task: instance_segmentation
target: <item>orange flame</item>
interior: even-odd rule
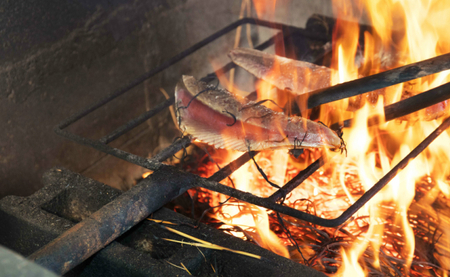
[[[238,226],[246,232],[256,242],[262,247],[270,250],[289,259],[290,255],[287,248],[277,235],[269,227],[268,210],[249,204],[230,201],[226,204],[220,206],[212,216],[226,224],[223,228],[231,226]],[[263,195],[267,196],[274,192],[273,188],[263,187],[260,186],[261,180],[256,168],[248,163],[233,173],[231,177],[237,189]],[[261,154],[255,158],[259,165],[264,166],[266,172],[275,183],[282,184],[285,180],[288,156],[285,151],[279,150],[271,152],[271,160]],[[220,71],[220,66],[213,61],[210,61],[222,85],[237,95],[244,96],[250,93],[240,89],[235,83],[230,82],[232,72],[228,78],[224,73]],[[273,86],[265,82],[259,82],[257,86],[257,97],[259,100],[264,99],[269,99],[273,100],[277,103],[280,99],[277,98],[276,91]],[[227,197],[221,194],[211,193],[215,196],[211,204],[218,207],[220,203],[226,201]],[[233,151],[227,151],[228,156],[226,160],[231,161],[237,158],[241,153],[237,153]],[[233,235],[243,238],[242,234],[236,232],[232,232]],[[278,108],[275,106],[267,102],[270,108]],[[227,185],[231,185],[228,181],[224,181]],[[278,127],[282,130],[281,126]]]
[[[337,25],[335,36],[338,69],[339,75],[332,81],[336,83],[354,79],[356,72],[371,74],[394,67],[415,62],[448,52],[449,37],[442,27],[443,23],[448,24],[450,20],[440,16],[450,8],[450,1],[446,1],[447,5],[443,5],[441,1],[414,1],[366,0],[361,2],[367,10],[375,30],[375,36],[364,33],[365,42],[364,63],[359,69],[355,67],[356,44],[358,40],[358,30],[345,24]],[[351,160],[357,161],[359,177],[366,191],[405,156],[438,125],[437,122],[421,122],[410,127],[405,123],[392,122],[380,124],[378,128],[367,128],[367,118],[373,114],[378,114],[383,118],[383,102],[389,103],[399,101],[406,89],[413,94],[421,92],[449,81],[448,72],[444,72],[409,83],[408,87],[396,86],[386,89],[384,97],[379,98],[376,107],[366,105],[355,113],[355,122],[349,133],[347,140],[349,157],[341,164],[349,166]],[[369,245],[374,249],[379,249],[382,243],[383,229],[379,223],[386,215],[382,214],[380,207],[384,202],[395,206],[394,222],[402,231],[398,235],[404,239],[404,245],[399,255],[405,258],[404,270],[408,272],[413,260],[415,243],[414,234],[409,222],[407,212],[414,198],[416,181],[425,176],[431,176],[441,191],[448,197],[449,187],[445,180],[449,175],[448,169],[442,168],[439,164],[448,159],[448,146],[447,133],[430,146],[425,154],[420,155],[406,169],[399,173],[381,193],[376,196],[358,214],[370,217],[370,227],[363,240],[344,253],[343,265],[337,275],[342,276],[363,276],[367,274],[360,257]],[[446,113],[442,105],[429,108],[420,112],[418,118],[429,118],[429,114]],[[377,252],[375,250],[374,267],[380,266]],[[340,13],[348,13],[350,7],[344,6]],[[440,144],[447,140],[447,145]],[[377,38],[382,43],[376,43]]]
[[[219,220],[227,224],[222,227],[226,228],[229,226],[238,226],[252,236],[252,239],[257,242],[260,246],[270,250],[282,256],[289,258],[289,253],[287,249],[275,233],[270,230],[267,210],[247,203],[231,202],[231,203],[220,206],[219,211],[212,215]],[[254,191],[258,189],[255,185],[255,169],[251,169],[249,162],[232,174],[233,183],[236,185],[236,189],[243,191]],[[217,194],[221,201],[225,201],[227,197]],[[229,152],[231,158],[235,158],[240,154],[238,153],[233,155]],[[281,170],[274,165],[274,173]],[[258,163],[263,163],[264,159],[259,159]],[[285,172],[281,171],[281,176],[285,177]],[[240,236],[239,234],[234,232],[233,235]]]
[[[253,0],[254,7],[257,14],[258,18],[263,19],[269,20],[273,19],[275,11],[276,4],[277,0]]]
[[[320,120],[326,124],[353,117],[353,126],[345,131],[344,139],[347,143],[348,156],[329,153],[333,160],[286,197],[284,204],[293,208],[307,210],[307,201],[314,202],[316,215],[326,218],[336,218],[358,198],[349,188],[349,182],[358,182],[364,192],[369,189],[438,126],[441,120],[423,121],[418,119],[429,119],[447,113],[447,104],[439,104],[407,117],[408,121],[384,122],[384,106],[411,95],[416,94],[450,81],[448,71],[407,83],[389,87],[381,91],[335,102],[322,106]],[[450,1],[396,0],[362,0],[358,3],[349,1],[334,1],[337,17],[347,19],[337,21],[333,37],[334,47],[332,63],[332,85],[345,82],[392,68],[450,52],[450,35],[445,31],[450,24]],[[441,220],[449,226],[450,220],[433,209],[432,204],[441,194],[450,199],[450,168],[446,166],[450,158],[449,133],[444,133],[392,180],[387,186],[359,211],[356,217],[365,219],[369,224],[367,230],[359,235],[352,246],[342,250],[342,264],[336,276],[364,276],[369,273],[362,257],[369,248],[373,253],[371,266],[376,269],[381,268],[380,246],[402,258],[403,272],[408,273],[415,258],[415,237],[407,214],[412,204],[437,220]],[[231,200],[216,210],[214,217],[230,226],[240,226],[245,234],[262,246],[286,257],[291,256],[286,247],[288,241],[279,239],[269,227],[268,210]],[[310,151],[302,155],[303,160],[294,160],[284,150],[259,153],[256,160],[272,182],[280,185],[291,179],[300,170],[320,156],[320,151]],[[237,189],[262,196],[270,196],[275,189],[268,185],[254,166],[248,163],[233,174],[232,178]],[[268,83],[261,81],[257,85],[258,100],[271,99],[283,107],[287,99]],[[364,50],[359,43],[360,28],[357,22],[363,11],[367,12],[374,27],[373,33],[364,32]],[[254,5],[259,17],[273,16],[276,1],[253,0]],[[415,202],[416,181],[426,176],[434,186],[427,195]],[[401,241],[402,249],[394,249],[391,242],[385,240],[387,231],[384,224],[389,221],[397,227],[395,235]],[[444,228],[438,249],[449,252],[450,228]],[[221,83],[237,94],[246,95],[223,74],[217,72]],[[443,256],[435,257],[443,268],[450,269],[450,259]],[[368,118],[377,115],[381,122],[375,127],[368,127]],[[217,205],[228,198],[214,193],[213,204]],[[358,229],[357,223],[350,221],[346,227],[351,230]],[[271,70],[273,75],[279,74],[279,67],[276,63]],[[233,160],[238,154],[229,152],[228,160]],[[269,108],[278,109],[267,101]],[[346,197],[337,197],[342,191]],[[348,175],[358,176],[351,180]],[[232,235],[243,236],[235,231]]]

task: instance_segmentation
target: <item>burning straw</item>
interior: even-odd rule
[[[447,198],[441,193],[431,177],[427,176],[423,181],[417,183],[418,191],[407,213],[408,221],[416,238],[415,249],[411,258],[404,250],[405,244],[405,238],[402,234],[403,230],[396,216],[399,210],[395,202],[383,201],[378,204],[377,208],[380,212],[376,219],[375,228],[385,229],[382,237],[378,238],[378,248],[371,244],[364,250],[359,259],[359,263],[363,265],[364,271],[371,275],[404,276],[408,275],[419,276],[426,274],[432,274],[438,276],[444,276],[447,271],[438,265],[450,257],[450,251],[447,246],[448,242],[443,234],[446,230],[440,228],[441,221],[448,224],[450,220],[448,216]],[[287,244],[297,245],[290,250],[289,256],[293,259],[327,273],[335,273],[345,260],[342,252],[348,250],[351,246],[368,240],[366,236],[369,230],[374,223],[374,219],[367,216],[356,216],[339,228],[326,228],[269,212],[269,224],[272,230]],[[345,171],[346,187],[336,183],[326,172],[337,165],[330,163],[307,179],[300,189],[308,195],[314,190],[314,197],[297,198],[292,202],[292,193],[286,197],[287,203],[297,209],[326,218],[334,217],[357,198],[361,197],[364,190],[357,172],[356,161],[354,165],[349,164],[341,169]],[[217,221],[217,218],[222,221],[247,215],[255,216],[262,211],[235,200],[231,200],[225,205],[214,205],[214,209],[208,208],[210,217],[205,220],[214,224],[234,235],[242,233],[247,240],[253,241],[264,247],[255,228],[238,227],[230,222],[224,224]],[[213,207],[214,197],[213,193],[200,189],[191,192],[203,203],[208,203]],[[197,168],[202,172],[212,172],[210,167],[216,166],[212,161]],[[232,206],[237,207],[238,214],[229,215],[223,210],[223,206]],[[260,153],[258,161],[269,161],[271,152]],[[434,133],[438,135],[443,131],[450,121],[448,118]],[[265,176],[260,176],[258,186],[267,185],[266,181],[272,174]],[[252,169],[247,167],[247,170],[253,170],[256,176],[262,168],[256,167]],[[431,134],[422,144],[433,138]],[[291,172],[296,171],[288,168],[286,172]],[[265,168],[270,168],[270,164],[265,164]]]
[[[291,234],[301,246],[304,253],[309,253],[306,264],[326,273],[335,273],[342,264],[342,249],[347,250],[355,243],[359,243],[366,239],[365,235],[370,226],[370,222],[367,216],[354,218],[339,228],[325,228],[287,217],[282,219],[288,224]],[[412,276],[444,276],[446,270],[440,267],[439,259],[450,258],[450,252],[445,241],[439,241],[444,231],[439,228],[441,221],[445,221],[449,218],[440,212],[430,215],[420,205],[422,196],[431,190],[434,184],[430,183],[425,179],[418,184],[418,193],[408,212],[408,220],[413,229],[416,240],[416,246],[413,261],[408,274]],[[401,234],[401,228],[395,221],[396,206],[392,203],[386,203],[378,208],[384,212],[384,217],[380,219],[379,227],[385,229],[382,239],[383,241],[379,249],[375,250],[371,247],[366,248],[359,262],[364,265],[369,276],[407,276],[408,272],[404,269],[408,258],[401,255],[406,240]],[[436,209],[445,213],[449,208],[442,204],[448,200],[441,194],[436,201],[432,203]],[[309,212],[314,213],[315,209],[310,207]],[[376,265],[375,260],[379,260],[379,265]],[[273,215],[273,223],[277,222]],[[303,260],[297,258],[300,263]]]
[[[339,158],[322,166],[321,162],[310,163],[319,158],[318,151],[307,151],[297,160],[278,151],[259,153],[254,164],[245,164],[242,172],[234,175],[232,187],[275,200],[285,205],[325,219],[336,218],[352,204],[368,200],[362,193],[369,191],[373,198],[360,212],[338,228],[322,227],[250,205],[201,189],[190,190],[194,205],[183,209],[195,215],[207,210],[207,217],[201,217],[203,221],[269,249],[278,244],[285,245],[288,253],[284,255],[327,273],[336,273],[346,276],[366,275],[375,276],[447,276],[450,265],[450,237],[449,182],[450,171],[442,164],[448,163],[448,133],[441,135],[440,141],[433,144],[400,174],[397,174],[431,142],[417,152],[414,148],[437,125],[436,121],[426,122],[448,114],[448,102],[442,102],[447,99],[450,76],[447,72],[431,75],[449,67],[450,58],[446,30],[444,36],[431,38],[428,34],[436,34],[445,24],[432,24],[447,18],[438,19],[437,12],[448,8],[435,4],[424,7],[420,12],[438,8],[428,16],[417,15],[405,0],[395,5],[386,0],[386,10],[392,12],[381,15],[391,21],[393,16],[404,17],[402,41],[389,41],[397,38],[399,30],[380,30],[393,24],[374,26],[374,34],[365,33],[364,63],[358,68],[354,59],[359,46],[357,18],[352,22],[337,21],[333,44],[333,87],[311,93],[304,101],[309,108],[324,104],[318,119],[328,124],[344,121],[343,113],[353,114],[352,128],[346,131],[349,150],[349,158]],[[287,194],[277,193],[275,188],[289,180],[309,164],[317,170],[297,188]],[[215,171],[213,158],[222,157],[229,154],[212,155],[203,153],[209,163],[199,164],[195,158],[191,164],[184,167],[206,178]],[[365,6],[372,9],[372,21],[379,21],[376,1],[366,1]],[[384,52],[394,55],[387,66],[381,66]],[[436,26],[437,30],[418,30],[419,25],[426,28]],[[384,89],[361,96],[356,95],[380,88]],[[426,23],[422,24],[406,24],[417,21],[418,17]],[[404,13],[397,13],[400,5],[406,6]],[[384,122],[400,117],[403,122]],[[381,36],[381,42],[375,45],[376,36]],[[373,183],[380,194],[374,196]],[[390,53],[391,47],[400,53]],[[339,102],[327,103],[339,99],[345,99]],[[410,83],[393,86],[406,81]],[[422,111],[409,114],[425,107]]]
[[[446,259],[450,259],[450,250],[442,235],[446,231],[440,228],[442,222],[450,223],[450,213],[448,209],[448,199],[436,190],[436,184],[428,177],[424,177],[422,181],[417,183],[417,192],[413,202],[408,211],[408,220],[413,229],[416,238],[414,255],[409,271],[404,267],[408,257],[402,256],[405,239],[401,234],[400,226],[395,222],[396,203],[383,203],[378,206],[384,217],[380,216],[379,227],[385,230],[382,238],[382,242],[379,249],[375,250],[370,246],[365,250],[359,261],[363,265],[369,276],[426,276],[445,276],[446,270],[439,266]],[[365,240],[365,236],[370,226],[369,216],[356,216],[339,228],[327,228],[304,222],[291,217],[283,216],[282,221],[289,231],[290,237],[284,232],[276,213],[269,211],[269,220],[271,229],[280,237],[285,244],[289,245],[289,239],[293,238],[299,246],[301,253],[293,246],[289,247],[290,258],[326,273],[336,273],[343,262],[342,250],[347,250],[355,243],[360,243]],[[330,186],[328,177],[324,176],[327,168],[317,172],[310,178],[317,180],[314,186],[325,188],[333,193],[316,194],[314,199],[298,199],[295,203],[295,207],[311,214],[322,214],[322,216],[333,216],[319,211],[331,201],[337,203],[341,202],[343,206],[349,201],[345,192],[338,185]],[[245,239],[259,244],[259,240],[254,228],[240,227],[218,222],[215,213],[224,213],[217,208],[210,211],[209,216],[203,218],[205,223],[209,223],[233,235],[241,236]],[[363,190],[356,171],[349,171],[347,175],[349,180],[347,188],[353,198],[361,197]],[[196,192],[198,202],[212,202],[213,194],[199,188]],[[235,205],[241,210],[241,214],[252,213],[250,209],[238,201],[232,199],[226,205]],[[200,166],[201,170],[208,171],[205,167],[216,167],[211,163]],[[306,191],[311,182],[304,185]],[[430,206],[434,207],[434,212],[430,212]],[[333,213],[339,213],[334,209]]]

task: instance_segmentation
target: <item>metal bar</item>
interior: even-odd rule
[[[137,185],[97,211],[87,218],[65,232],[57,238],[34,253],[28,258],[38,264],[60,275],[64,274],[91,256],[142,220],[171,200],[184,193],[186,190],[195,185],[195,180],[194,175],[184,174],[168,166],[164,165],[164,170],[158,170]],[[179,177],[173,179],[173,175],[182,176],[183,183],[179,181]]]
[[[161,111],[174,103],[174,97],[171,97],[157,106],[133,119],[118,128],[109,134],[98,140],[102,143],[107,144],[116,139],[144,122]],[[276,34],[261,44],[255,47],[256,49],[261,50],[265,49],[275,43],[277,37],[280,33]],[[231,62],[221,68],[219,71],[226,73],[237,65]],[[204,81],[206,81],[217,78],[215,73],[211,73],[201,79]]]
[[[106,205],[86,219],[79,223],[51,242],[31,255],[29,259],[59,274],[63,274],[85,260],[166,203],[180,195],[190,188],[197,187],[202,187],[231,196],[243,201],[270,209],[303,220],[327,227],[337,227],[348,219],[394,178],[399,171],[406,167],[408,163],[418,155],[438,136],[450,126],[450,116],[434,131],[413,150],[338,218],[332,219],[325,219],[275,203],[268,198],[263,198],[225,186],[216,182],[204,179],[198,176],[180,171],[170,166],[161,164],[159,169],[142,182],[120,196],[115,200]]]
[[[393,69],[369,76],[340,84],[327,88],[315,91],[299,96],[299,101],[306,100],[309,109],[327,103],[339,100],[383,88],[415,79],[450,69],[450,53],[449,53],[426,60]]]
[[[179,140],[163,150],[153,157],[151,158],[144,158],[110,146],[97,141],[82,137],[64,130],[57,128],[53,129],[57,134],[67,138],[80,144],[94,148],[105,153],[127,161],[151,170],[157,170],[161,166],[161,162],[165,160],[170,157],[177,152],[190,144],[190,137],[184,137]]]
[[[113,92],[108,96],[93,104],[84,110],[69,117],[58,125],[60,129],[63,129],[99,108],[109,102],[153,76],[169,67],[208,44],[217,39],[241,25],[246,24],[251,24],[282,30],[291,30],[302,34],[307,37],[319,40],[327,40],[326,36],[314,33],[304,29],[288,25],[252,18],[243,18],[227,26],[187,49],[167,60],[160,65],[145,73],[131,82],[127,85]]]
[[[144,158],[110,146],[97,141],[92,140],[72,133],[65,130],[61,129],[57,127],[54,128],[54,132],[61,136],[65,137],[82,145],[88,146],[108,154],[151,170],[156,170],[160,167],[161,163],[169,158],[175,154],[182,149],[187,147],[191,142],[190,137],[186,136],[181,138],[167,147],[151,158]]]
[[[161,162],[166,160],[171,157],[179,151],[189,146],[191,142],[191,138],[187,136],[186,136],[179,139],[175,142],[161,151],[153,157],[150,159]],[[132,155],[134,154],[129,154]]]
[[[385,121],[389,121],[409,114],[420,110],[441,102],[450,99],[450,82],[445,84],[437,87],[403,100],[390,105],[384,107]],[[344,127],[351,127],[352,123],[352,119],[348,119],[343,122],[343,124],[335,123],[330,126],[330,128],[335,130],[338,129],[341,124]],[[378,117],[373,117],[368,119],[368,126],[373,126],[379,124]]]
[[[267,198],[271,201],[275,202],[286,196],[289,193],[296,188],[305,180],[308,178],[322,166],[325,162],[323,156],[321,157],[311,164],[305,169],[301,171],[293,178],[280,189],[272,194],[272,195]]]
[[[425,108],[441,102],[446,100],[450,98],[450,82],[445,84],[437,87],[398,102],[387,106],[384,108],[385,112],[385,116],[386,122],[406,115]]]
[[[109,134],[98,140],[102,143],[107,144],[116,139],[130,130],[136,127],[150,118],[160,112],[174,103],[175,98],[171,97],[150,110],[142,114],[123,125],[118,128]]]
[[[79,223],[48,244],[32,254],[28,258],[54,272],[61,275],[67,272],[91,256],[142,220],[164,205],[198,184],[202,178],[193,174],[182,172],[171,166],[162,164],[155,172],[134,187],[103,207],[88,218]],[[228,166],[209,178],[217,182],[228,176],[229,172],[237,169],[251,158],[247,152]]]
[[[267,208],[296,218],[302,220],[326,227],[336,227],[342,224],[352,216],[378,192],[383,188],[395,177],[398,172],[407,166],[409,162],[422,152],[428,145],[450,126],[450,117],[449,117],[414,149],[393,168],[370,189],[351,206],[338,217],[334,219],[326,219],[313,215],[285,206],[277,204],[272,201],[268,198],[259,197],[252,194],[234,189],[217,183],[204,180],[201,181],[200,186],[238,199],[246,202]]]
[[[54,128],[54,132],[61,136],[65,137],[82,145],[92,147],[98,150],[116,157],[130,162],[148,169],[152,170],[156,170],[160,167],[161,163],[155,159],[150,159],[141,157],[127,152],[116,148],[111,147],[100,142],[85,138],[69,132],[65,130],[60,129],[57,127]]]
[[[208,178],[208,180],[213,181],[219,182],[219,181],[224,179],[230,175],[244,164],[248,162],[251,158],[253,156],[254,156],[260,152],[254,151],[249,152],[245,153],[229,164],[218,171]]]

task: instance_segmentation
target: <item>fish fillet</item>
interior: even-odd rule
[[[298,95],[304,94],[312,91],[329,87],[333,70],[329,68],[302,61],[298,61],[267,53],[258,50],[246,48],[237,48],[229,52],[229,56],[234,63],[243,68],[255,76],[266,81],[283,90],[289,90]],[[427,121],[436,119],[450,113],[450,108],[449,101],[447,100],[429,107],[423,110],[423,112],[411,114],[401,118],[402,120],[413,121],[420,119]],[[380,89],[349,98],[349,104],[347,108],[348,111],[354,111],[360,109],[367,102],[373,105],[377,103],[379,95],[385,95],[385,89]],[[408,93],[404,93],[404,98],[409,98]]]
[[[323,125],[297,116],[289,117],[281,112],[277,112],[255,102],[240,98],[223,89],[215,88],[190,76],[183,76],[175,90],[175,102],[178,123],[181,130],[200,140],[217,148],[224,148],[242,151],[287,148],[291,149],[304,148],[318,148],[323,147],[341,149],[341,139],[335,132]]]
[[[295,94],[300,95],[312,91],[328,87],[331,85],[332,70],[329,68],[302,61],[294,60],[252,49],[246,48],[237,48],[229,52],[229,56],[232,61],[258,78],[266,81],[283,90],[290,90]]]

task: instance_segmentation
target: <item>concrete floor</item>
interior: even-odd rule
[[[0,135],[0,198],[6,195],[28,195],[42,187],[40,180],[42,173],[57,164],[116,187],[132,185],[134,179],[141,174],[142,169],[84,146],[78,145],[54,134],[52,128],[65,118],[108,94],[188,47],[238,19],[241,0],[225,1],[176,0],[134,1],[118,0],[76,1],[39,1],[29,0],[16,2],[6,1],[0,4],[0,40],[0,127],[3,131]],[[175,84],[182,74],[190,74],[200,77],[212,71],[211,60],[223,63],[227,61],[225,53],[232,48],[235,34],[230,34],[224,38],[211,44],[194,55],[170,68],[97,112],[73,126],[72,131],[93,138],[99,138],[164,99],[158,88],[164,88],[171,94]],[[171,121],[169,114],[165,112],[112,144],[141,155],[151,155],[158,145],[170,142],[171,137],[176,135],[175,127]],[[330,0],[310,1],[306,0],[296,1],[278,0],[274,16],[268,7],[262,18],[303,27],[308,17],[315,13],[332,15]],[[272,1],[261,1],[269,7]]]

